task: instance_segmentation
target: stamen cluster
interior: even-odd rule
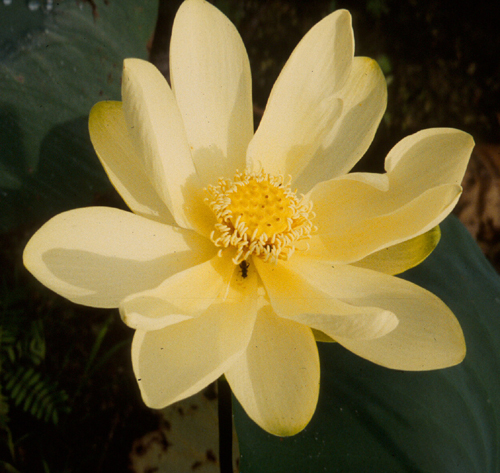
[[[286,184],[282,175],[272,176],[261,170],[256,173],[237,172],[232,180],[220,178],[216,186],[209,186],[206,190],[210,196],[206,200],[217,218],[217,222],[211,234],[211,238],[215,245],[221,248],[218,255],[221,255],[224,248],[235,247],[237,251],[233,263],[239,264],[251,255],[260,257],[265,261],[274,262],[279,259],[286,260],[295,252],[297,242],[310,238],[311,233],[317,230],[310,220],[315,217],[312,208],[312,202],[305,203],[303,194],[299,197],[290,188],[290,179]],[[304,249],[309,247],[305,244]]]

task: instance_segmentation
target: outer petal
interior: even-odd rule
[[[360,307],[352,306],[333,298],[328,294],[312,286],[298,273],[291,271],[289,265],[285,263],[271,265],[255,258],[255,263],[270,299],[273,310],[280,316],[303,324],[320,331],[334,339],[338,337],[361,340],[376,338],[383,336],[395,329],[398,323],[397,317],[391,312],[373,307]]]
[[[386,175],[354,173],[316,185],[308,195],[313,202],[316,215],[315,223],[320,231],[311,240],[311,255],[335,261],[352,262],[363,258],[373,252],[391,246],[422,234],[438,224],[451,212],[459,197],[461,190],[460,183],[474,144],[469,134],[453,129],[430,129],[417,133],[406,138],[393,148],[386,159]]]
[[[258,129],[249,146],[247,158],[254,168],[262,167],[271,174],[290,174],[295,177],[299,174],[322,145],[325,137],[332,128],[342,110],[342,101],[339,93],[349,75],[353,58],[354,43],[350,14],[345,10],[338,10],[315,25],[305,36],[293,52],[283,69],[272,90],[265,111]]]
[[[386,108],[387,98],[387,87],[385,78],[376,61],[365,57],[354,57],[350,74],[344,86],[338,95],[343,101],[342,113],[332,128],[328,128],[316,152],[302,172],[294,181],[294,185],[304,193],[309,191],[316,183],[345,174],[352,168],[365,153],[372,141]]]
[[[420,131],[401,140],[389,153],[385,162],[385,168],[390,177],[391,186],[406,194],[408,199],[418,195],[430,188],[446,184],[461,184],[474,144],[473,138],[468,134],[462,131],[449,128],[433,128]]]
[[[89,118],[89,130],[92,143],[105,170],[112,183],[132,211],[137,214],[163,223],[174,224],[174,220],[171,213],[159,197],[145,173],[142,160],[137,154],[134,146],[129,136],[128,128],[125,121],[121,102],[108,101],[98,103],[92,108]]]
[[[290,262],[296,272],[300,273],[317,288],[346,303],[363,307],[378,307],[396,314],[400,323],[393,331],[380,338],[368,340],[359,340],[336,338],[338,342],[358,355],[373,362],[389,368],[413,371],[437,369],[452,366],[461,362],[465,355],[465,341],[459,324],[452,312],[439,298],[424,289],[404,280],[373,271],[346,265],[333,266],[329,263],[298,256]]]
[[[217,9],[209,3],[202,0],[187,0],[180,6],[174,22],[170,50],[170,64],[172,87],[183,118],[197,171],[204,185],[213,184],[221,177],[231,177],[237,169],[243,170],[245,166],[245,155],[248,144],[253,134],[253,112],[251,92],[251,78],[249,62],[244,46],[238,32],[229,20]]]
[[[46,286],[74,302],[95,307],[118,307],[119,302],[128,295],[154,287],[173,274],[211,258],[215,250],[211,242],[193,232],[172,227],[120,210],[104,207],[95,207],[74,210],[57,215],[46,223],[29,241],[23,255],[25,267]]]
[[[316,408],[319,390],[319,359],[316,344],[311,331],[308,327],[276,316],[269,305],[264,305],[259,312],[247,350],[225,373],[234,394],[249,416],[263,429],[275,435],[288,436],[296,434],[308,424]]]
[[[223,302],[227,296],[228,289],[236,267],[231,260],[231,255],[226,254],[221,257],[216,256],[208,261],[175,274],[153,289],[129,296],[120,303],[120,311],[122,318],[126,324],[133,328],[145,330],[157,330],[181,321],[198,316],[207,310],[212,304]]]
[[[235,280],[229,290],[225,302],[213,304],[202,316],[154,331],[136,331],[132,347],[132,360],[134,369],[144,401],[149,407],[161,408],[194,394],[202,389],[222,375],[245,350],[250,339],[257,311],[256,285],[257,277],[254,271],[247,276],[243,287],[241,281]]]
[[[418,265],[430,255],[439,242],[441,234],[439,225],[427,232],[414,238],[371,254],[359,261],[352,264],[355,266],[370,269],[392,275],[399,274],[409,269]]]
[[[319,231],[311,238],[309,256],[336,262],[355,262],[376,251],[395,245],[424,233],[439,224],[453,209],[461,193],[461,188],[457,185],[452,184],[431,188],[407,203],[405,191],[400,188],[385,191],[375,187],[363,178],[372,179],[371,175],[348,175],[344,178],[333,180],[317,185],[310,194],[316,216],[314,222]]]
[[[198,229],[202,222],[198,222],[199,206],[204,204],[199,181],[196,174],[180,113],[171,90],[163,76],[151,63],[138,59],[125,59],[122,86],[123,109],[129,133],[137,153],[142,159],[145,171],[156,191],[168,207],[178,224],[186,228]]]

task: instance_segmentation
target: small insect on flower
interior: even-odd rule
[[[242,278],[246,278],[248,275],[249,262],[245,261],[245,260],[241,262],[239,266],[241,270],[241,272]]]

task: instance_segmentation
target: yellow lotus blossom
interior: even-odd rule
[[[465,342],[457,319],[440,299],[416,285],[393,276],[424,260],[440,239],[437,225],[450,213],[461,193],[460,185],[473,145],[472,137],[462,131],[445,128],[428,129],[403,139],[387,155],[384,174],[348,173],[368,148],[386,107],[386,82],[375,60],[355,56],[351,19],[347,10],[336,11],[315,25],[296,47],[275,84],[260,124],[254,135],[249,61],[242,40],[228,18],[204,0],[185,0],[175,17],[171,45],[171,87],[152,64],[136,59],[125,59],[121,102],[100,102],[91,110],[89,127],[93,145],[111,181],[133,212],[103,207],[76,209],[54,217],[33,236],[23,253],[26,267],[46,286],[76,303],[97,307],[118,307],[125,323],[136,329],[132,347],[133,368],[145,403],[158,409],[192,395],[225,373],[233,392],[251,418],[266,431],[281,436],[296,434],[309,423],[317,403],[320,373],[316,340],[334,340],[353,352],[379,365],[400,370],[430,370],[456,365],[465,356]]]

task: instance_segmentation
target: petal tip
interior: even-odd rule
[[[146,64],[151,64],[147,61],[139,58],[125,58],[123,62],[123,68],[126,69]]]

